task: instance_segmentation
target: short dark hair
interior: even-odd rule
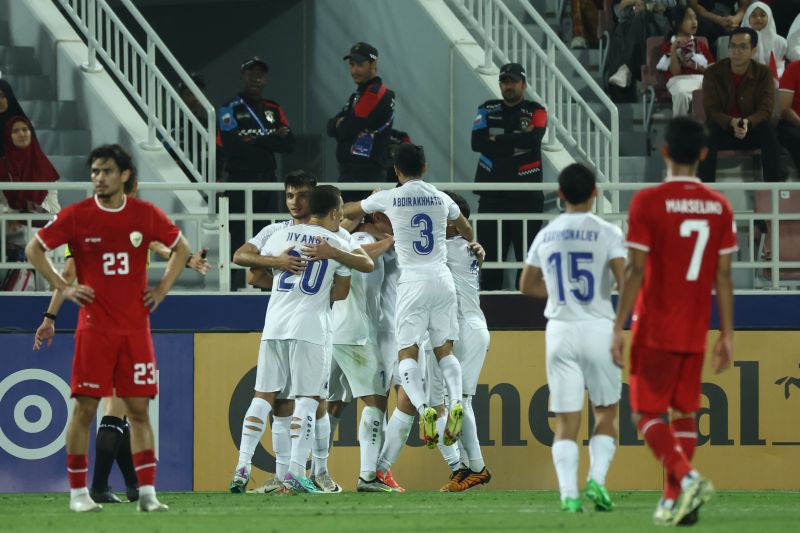
[[[594,171],[585,165],[578,163],[573,163],[562,170],[558,178],[559,189],[561,190],[567,202],[574,205],[586,202],[591,196],[592,192],[595,188],[596,182]]]
[[[291,188],[302,188],[307,187],[313,189],[317,186],[317,178],[304,170],[297,170],[287,173],[284,179],[284,183],[285,189]]]
[[[310,196],[309,201],[310,212],[312,216],[319,217],[327,216],[330,211],[339,207],[341,200],[341,194],[338,188],[330,185],[320,185],[315,187]]]
[[[750,36],[751,47],[753,48],[757,47],[758,43],[758,33],[753,29],[749,27],[743,27],[739,26],[734,30],[730,33],[731,43],[734,36],[738,34],[745,34]]]
[[[692,118],[687,116],[679,116],[671,120],[668,124],[666,130],[665,139],[669,158],[676,163],[684,165],[691,165],[695,164],[699,161],[701,150],[708,145],[708,138],[706,130],[703,124]]]
[[[426,163],[424,151],[422,147],[411,143],[406,143],[398,147],[394,157],[394,164],[404,176],[411,177],[421,177]]]
[[[131,155],[122,147],[118,144],[107,144],[94,148],[87,159],[87,164],[90,168],[94,161],[98,159],[113,159],[121,172],[130,171],[130,177],[124,185],[124,193],[129,194],[136,188],[137,180],[137,171]]]
[[[459,194],[455,192],[447,191],[445,192],[456,204],[459,208],[461,213],[465,218],[469,218],[471,212],[470,207],[467,201]]]

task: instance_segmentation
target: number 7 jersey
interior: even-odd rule
[[[678,352],[704,352],[710,317],[712,287],[715,281],[720,255],[733,253],[738,250],[732,207],[723,195],[705,186],[696,178],[668,178],[663,184],[639,192],[633,197],[629,210],[628,247],[648,252],[643,284],[636,303],[632,319],[634,341],[647,347]]]

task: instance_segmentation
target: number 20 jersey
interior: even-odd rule
[[[635,305],[632,320],[633,342],[651,348],[679,352],[705,352],[707,332],[710,320],[711,292],[715,280],[720,255],[732,253],[738,249],[732,209],[725,196],[706,187],[697,178],[668,178],[665,183],[639,192],[633,197],[629,210],[628,247],[648,252],[643,284]]]
[[[591,213],[579,212],[560,214],[537,234],[529,250],[526,263],[542,270],[548,294],[545,316],[551,320],[574,321],[605,318],[613,321],[614,313],[610,298],[614,280],[608,262],[615,258],[623,258],[627,255],[621,230]]]
[[[45,227],[35,236],[48,251],[67,243],[76,265],[78,283],[91,287],[95,292],[95,300],[80,309],[77,329],[96,328],[108,333],[131,333],[149,330],[149,313],[143,302],[144,292],[147,286],[147,259],[150,241],[158,241],[171,248],[177,244],[181,232],[160,209],[148,202],[126,196],[123,205],[117,209],[104,208],[92,197],[66,207]]]

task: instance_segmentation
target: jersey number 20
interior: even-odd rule
[[[310,295],[316,294],[321,288],[328,265],[328,259],[312,261],[307,262],[306,267],[301,276],[300,281],[300,290],[304,293]],[[294,274],[285,270],[280,276],[278,286],[278,290],[288,292],[294,288],[295,282],[287,279]],[[290,250],[289,255],[300,257],[300,253],[295,250]]]

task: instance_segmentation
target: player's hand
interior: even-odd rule
[[[42,323],[36,331],[34,344],[33,346],[33,350],[39,350],[42,346],[45,342],[45,347],[49,348],[52,344],[52,340],[55,335],[54,321],[48,318],[45,318]]]
[[[282,126],[276,130],[276,134],[281,137],[283,137],[287,136],[290,132],[289,128],[284,126]]]
[[[143,297],[143,301],[145,305],[151,313],[155,311],[166,296],[166,292],[161,290],[158,286],[154,288],[148,288],[146,289]]]
[[[712,358],[712,368],[716,374],[720,373],[730,367],[732,359],[732,338],[728,335],[720,335],[714,346]]]
[[[301,249],[301,253],[311,261],[320,260],[333,259],[338,249],[334,247],[325,239],[317,239],[317,244],[307,245]]]
[[[91,287],[79,284],[75,284],[67,287],[62,291],[64,298],[75,303],[80,307],[82,307],[86,304],[93,302],[95,296],[94,291]]]
[[[208,272],[211,266],[206,257],[209,248],[203,248],[202,251],[198,251],[191,255],[187,264],[188,267],[200,273],[205,276]]]
[[[611,352],[613,363],[620,368],[624,368],[624,359],[625,339],[623,331],[614,331],[612,339]]]
[[[306,262],[300,257],[296,255],[290,255],[290,251],[294,250],[294,246],[291,246],[282,252],[282,254],[276,258],[278,262],[277,268],[295,274],[299,275],[305,270]]]
[[[481,244],[475,241],[471,241],[468,246],[474,255],[478,258],[480,262],[484,261],[486,254],[484,249]]]

